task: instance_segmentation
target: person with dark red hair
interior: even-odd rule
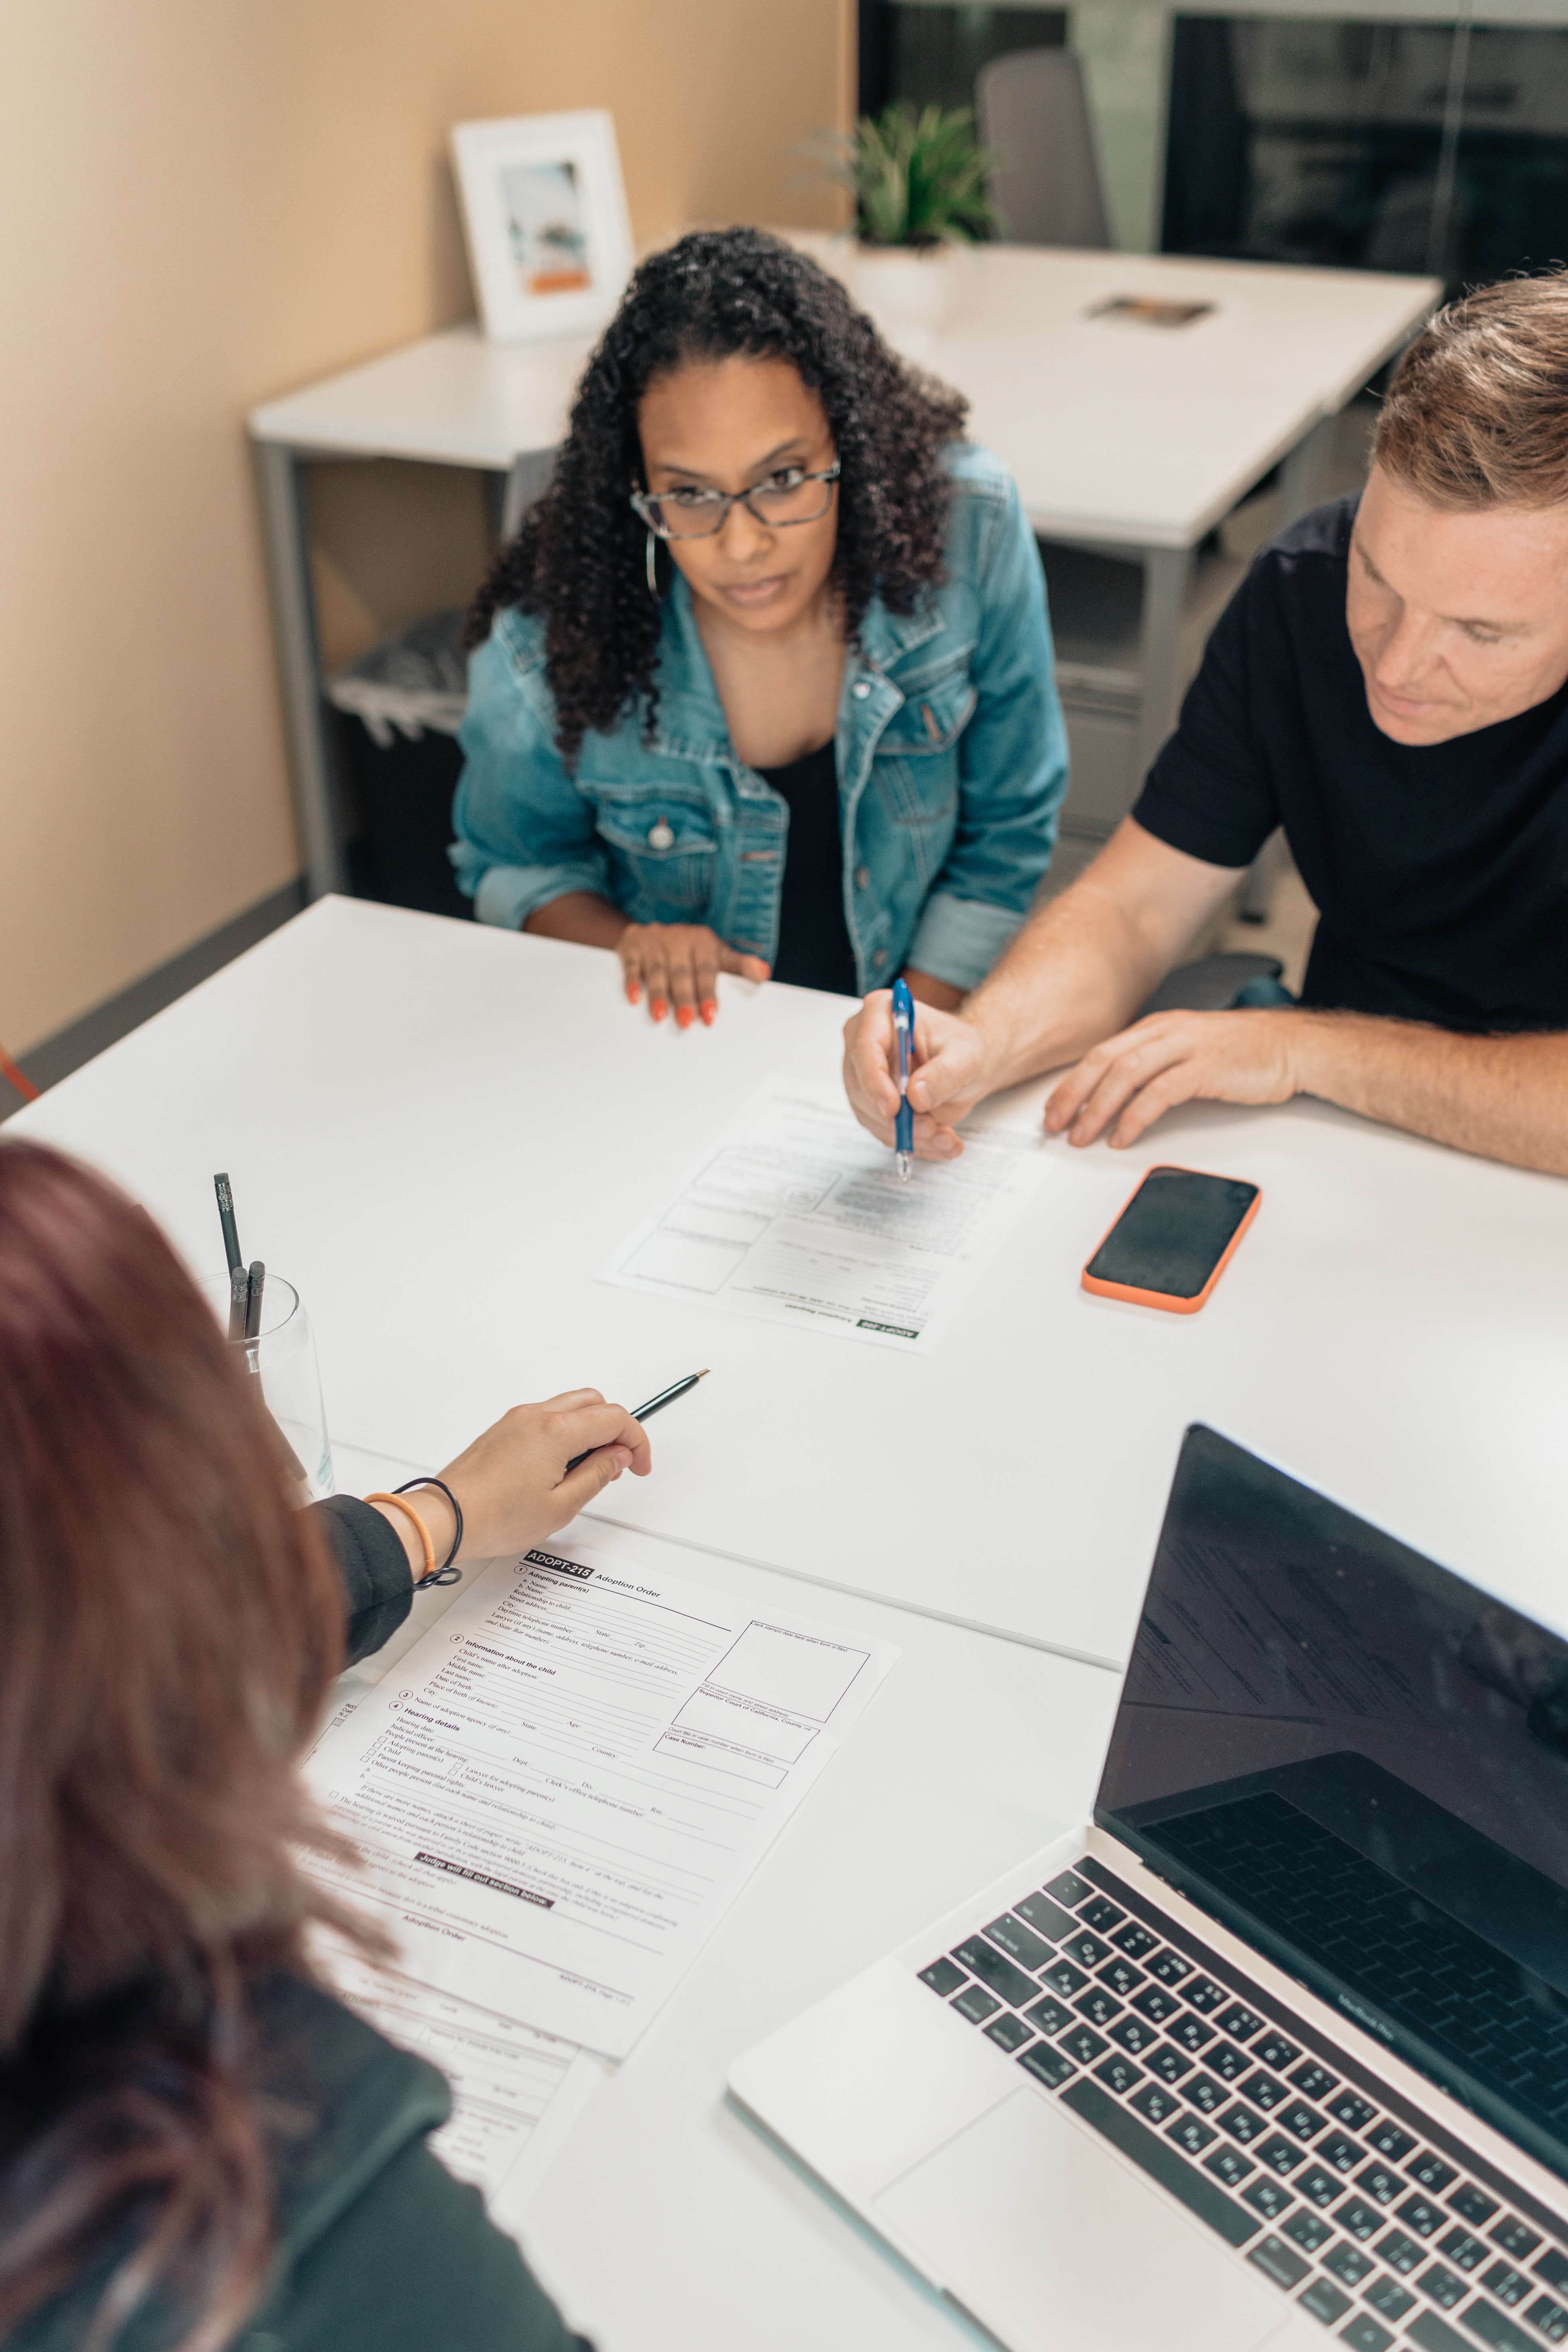
[[[312,1969],[307,1938],[320,1922],[379,1957],[383,1938],[300,1871],[297,1849],[342,1850],[301,1784],[299,1767],[339,1668],[380,1643],[406,1613],[424,1543],[398,1511],[342,1500],[296,1511],[275,1436],[195,1286],[146,1214],[106,1181],[51,1149],[0,1143],[0,2337],[9,2352],[564,2352],[577,2345],[515,2249],[426,2145],[451,2105],[437,2070],[386,2042],[333,1998]],[[463,1509],[461,1559],[524,1549],[565,1523],[613,1477],[650,1468],[647,1438],[625,1411],[584,1389],[511,1412],[441,1474]],[[431,1487],[416,1503],[436,1535],[447,1503]]]

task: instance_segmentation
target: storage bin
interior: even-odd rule
[[[353,860],[357,895],[392,904],[471,920],[473,903],[458,890],[446,851],[453,837],[450,809],[463,759],[455,737],[467,702],[466,658],[460,647],[461,614],[445,611],[415,623],[329,680],[328,699],[342,716],[343,752],[361,826]]]

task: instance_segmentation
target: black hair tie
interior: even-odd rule
[[[453,1565],[463,1540],[464,1522],[461,1507],[451,1489],[439,1477],[426,1476],[411,1479],[392,1491],[401,1495],[421,1486],[434,1486],[445,1495],[454,1512],[456,1529],[447,1555],[439,1569],[428,1572],[416,1582],[413,1588],[416,1592],[431,1587],[452,1584],[461,1580],[462,1570]]]

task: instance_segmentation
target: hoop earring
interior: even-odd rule
[[[657,540],[655,534],[650,528],[647,534],[645,565],[647,591],[656,603],[662,601],[658,581],[657,558]]]

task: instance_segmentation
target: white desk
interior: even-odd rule
[[[318,1325],[335,1437],[379,1450],[341,1458],[350,1488],[443,1458],[507,1402],[584,1377],[634,1400],[688,1365],[711,1361],[715,1378],[659,1423],[655,1479],[613,1487],[587,1533],[596,1545],[894,1640],[903,1658],[647,2038],[581,2115],[521,2218],[530,2257],[604,2352],[949,2352],[979,2340],[769,2147],[722,2096],[733,2056],[1088,1809],[1117,1693],[1114,1675],[1035,1643],[1121,1653],[1131,1631],[1182,1423],[1202,1411],[1461,1568],[1563,1624],[1568,1272],[1564,1187],[1416,1145],[1321,1110],[1195,1113],[1160,1130],[1161,1154],[1262,1178],[1264,1210],[1205,1314],[1187,1323],[1085,1298],[1076,1271],[1147,1158],[1065,1154],[1031,1222],[939,1354],[905,1360],[815,1334],[729,1322],[592,1283],[604,1253],[767,1069],[813,1076],[834,1064],[840,1004],[790,989],[730,989],[713,1032],[656,1031],[617,1003],[613,961],[592,951],[342,900],[324,901],[17,1116],[11,1133],[55,1139],[121,1177],[158,1215],[200,1272],[219,1264],[210,1171],[230,1169],[247,1245],[299,1279]],[[782,1569],[879,1587],[918,1609],[841,1591],[805,1592]],[[650,1534],[658,1527],[780,1563],[772,1570]],[[993,1617],[1022,1640],[934,1622],[919,1608]]]
[[[1128,549],[1190,551],[1260,477],[1293,453],[1320,421],[1333,416],[1401,345],[1442,292],[1439,279],[1158,256],[986,245],[947,257],[948,305],[940,327],[910,345],[921,362],[971,401],[970,435],[1002,456],[1014,474],[1031,524],[1039,536]],[[1180,328],[1152,327],[1090,314],[1109,299],[1142,296],[1213,305],[1209,314]],[[858,299],[874,299],[875,266],[858,273],[855,248],[842,239],[801,234],[793,240],[846,279]]]
[[[1286,520],[1316,502],[1324,425],[1405,341],[1441,292],[1436,279],[995,246],[953,257],[950,319],[914,355],[971,399],[971,431],[1012,467],[1035,530],[1047,537],[1115,546],[1143,557],[1145,573],[1140,752],[1145,765],[1169,729],[1178,671],[1178,636],[1194,551],[1202,538],[1282,458]],[[321,694],[298,468],[314,456],[382,456],[500,470],[558,442],[589,341],[576,339],[525,347],[493,346],[468,327],[437,336],[255,410],[248,421],[258,452],[301,842],[312,894],[342,887],[342,846]],[[1213,314],[1178,331],[1117,325],[1084,314],[1118,292],[1213,302]],[[799,235],[801,247],[853,278],[853,252],[842,240]]]
[[[321,903],[21,1114],[15,1131],[49,1135],[122,1177],[205,1274],[222,1272],[210,1171],[232,1172],[245,1244],[298,1282],[316,1324],[333,1434],[431,1466],[513,1402],[586,1381],[631,1403],[700,1364],[714,1375],[658,1423],[652,1479],[619,1481],[603,1507],[618,1520],[1099,1662],[1125,1658],[1183,1427],[1206,1419],[1467,1573],[1562,1622],[1568,1512],[1568,1190],[1557,1180],[1490,1166],[1305,1102],[1267,1113],[1194,1107],[1130,1153],[1059,1151],[1031,1215],[933,1355],[910,1358],[595,1283],[596,1268],[768,1072],[819,1076],[837,1069],[843,1003],[803,991],[730,987],[713,1031],[656,1028],[620,1001],[616,962],[602,952],[351,901]],[[1078,1273],[1146,1164],[1169,1159],[1260,1181],[1259,1219],[1201,1316],[1173,1318],[1086,1297]]]

